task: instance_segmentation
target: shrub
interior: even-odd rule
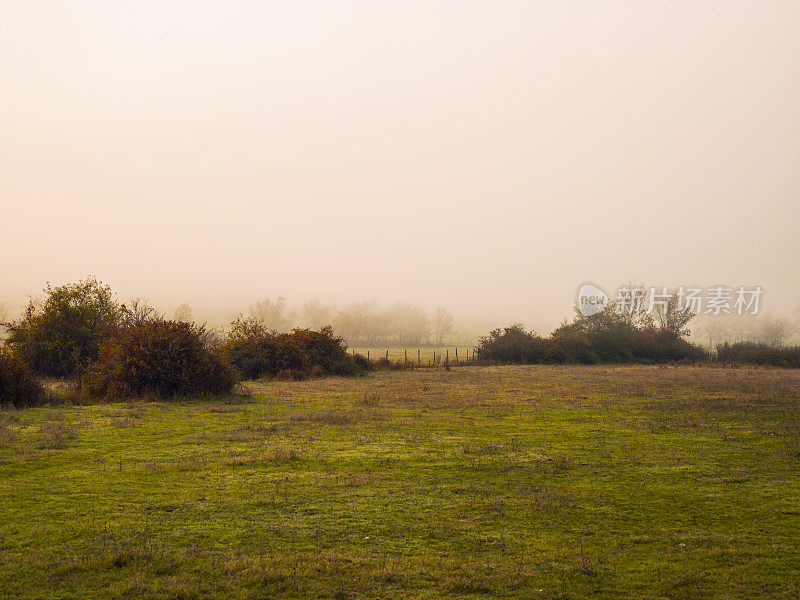
[[[489,335],[479,339],[479,344],[476,350],[477,355],[480,360],[491,360],[512,363],[538,363],[550,361],[550,349],[546,341],[533,332],[527,332],[521,324],[517,323],[505,328],[492,330]]]
[[[724,362],[734,362],[776,366],[777,367],[800,368],[800,346],[788,347],[778,347],[750,342],[742,342],[738,343],[727,343],[717,346],[717,359]]]
[[[275,340],[277,333],[270,331],[260,320],[252,318],[240,318],[232,323],[232,328],[228,335],[223,347],[223,351],[227,358],[245,378],[254,379],[267,374],[274,376],[285,369],[280,364]]]
[[[591,364],[605,362],[628,362],[634,359],[633,346],[637,331],[636,327],[620,316],[607,310],[587,317],[578,314],[571,324],[564,323],[551,334],[550,341],[554,351],[554,356],[558,362]]]
[[[35,406],[43,403],[48,400],[49,396],[41,385],[29,371],[26,365],[4,348],[0,348],[0,405],[10,404],[16,407]]]
[[[235,320],[223,347],[224,354],[244,377],[252,379],[265,376],[297,379],[310,376],[337,375],[356,375],[369,369],[369,363],[364,358],[349,356],[341,338],[335,336],[330,325],[317,331],[308,329],[295,329],[290,333],[278,333],[270,330],[260,321],[251,317]]]
[[[279,355],[284,367],[305,373],[329,374],[346,376],[359,374],[360,370],[352,356],[347,354],[347,349],[341,338],[335,336],[331,327],[327,326],[317,331],[306,329],[295,329],[289,334],[278,334]]]
[[[8,343],[16,355],[34,370],[43,374],[57,377],[79,375],[98,357],[102,338],[106,329],[114,325],[119,314],[119,308],[109,287],[91,277],[83,281],[56,287],[47,285],[44,291],[47,297],[41,302],[30,301],[21,320],[10,325]]]
[[[680,335],[676,335],[669,331],[646,328],[637,331],[632,342],[632,352],[634,359],[639,362],[659,363],[685,361],[697,361],[707,359],[708,355],[705,350],[689,342]]]
[[[234,369],[210,344],[209,335],[203,327],[191,323],[172,321],[157,317],[119,326],[113,336],[108,337],[101,346],[98,359],[89,369],[84,388],[93,394],[108,397],[155,394],[163,397],[225,393],[232,389],[237,379]]]

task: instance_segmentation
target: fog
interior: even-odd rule
[[[589,281],[611,290],[629,280],[656,286],[762,286],[764,309],[788,316],[800,302],[800,201],[800,2],[342,2],[96,2],[2,2],[0,43],[0,302],[16,309],[48,281],[58,285],[94,274],[124,298],[143,295],[167,313],[186,301],[198,317],[231,316],[265,298],[284,297],[295,307],[312,298],[341,306],[355,301],[407,302],[429,310],[444,304],[462,324],[519,321],[546,333],[570,312],[578,286]]]

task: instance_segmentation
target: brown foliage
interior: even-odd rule
[[[167,397],[227,393],[233,388],[237,378],[234,370],[211,345],[208,333],[203,327],[194,324],[157,318],[119,326],[114,335],[106,338],[101,346],[98,360],[91,366],[85,384],[86,389],[93,394],[108,397],[120,397],[151,394]]]

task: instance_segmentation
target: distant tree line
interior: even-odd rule
[[[455,332],[453,315],[444,307],[440,306],[430,313],[409,303],[398,302],[386,308],[382,308],[375,302],[356,302],[340,308],[313,300],[304,303],[299,310],[291,310],[282,296],[274,300],[266,299],[250,307],[248,312],[249,316],[257,320],[270,330],[285,332],[296,326],[315,330],[329,325],[351,346],[388,346],[401,345],[418,346],[428,344],[442,345],[446,336]]]
[[[768,313],[761,315],[702,315],[698,317],[693,327],[691,338],[695,342],[712,349],[722,344],[751,343],[772,347],[778,347],[800,341],[800,308],[799,306],[794,320]]]

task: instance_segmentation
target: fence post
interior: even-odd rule
[[[455,350],[455,363],[458,364],[458,347],[456,347]]]
[[[367,354],[367,358],[369,361],[370,357],[370,352],[368,349]]]
[[[407,361],[407,349],[404,349],[404,365]]]
[[[449,349],[447,349],[446,352],[445,366],[448,366],[449,364]]]
[[[389,352],[387,348],[386,353],[386,359],[388,362],[389,358]]]

